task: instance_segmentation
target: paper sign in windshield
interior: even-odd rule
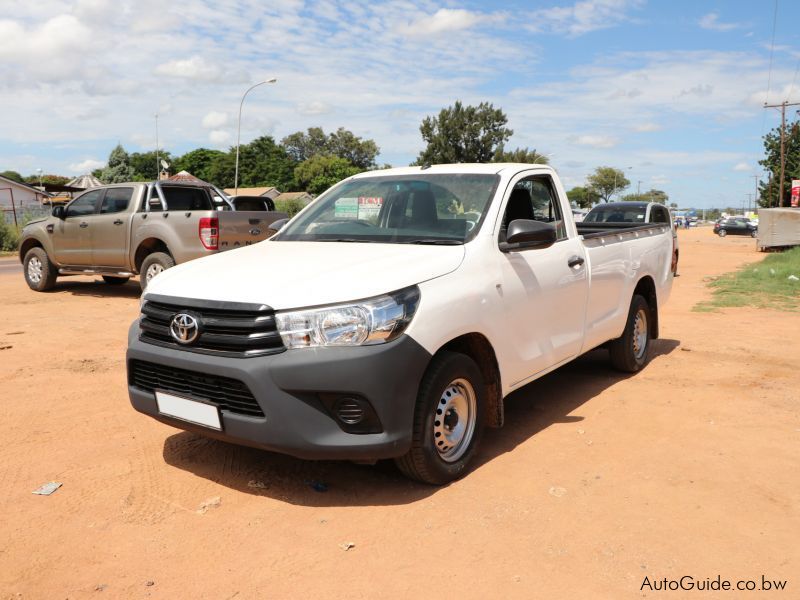
[[[383,202],[383,197],[354,197],[352,198],[341,198],[337,200],[334,205],[334,216],[338,219],[346,219],[376,221]]]

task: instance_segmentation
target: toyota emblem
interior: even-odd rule
[[[261,230],[257,228],[251,228],[249,232],[251,235],[256,236],[260,234],[261,232]]]
[[[191,344],[196,340],[200,332],[199,322],[196,317],[188,313],[183,312],[175,315],[172,319],[170,325],[170,334],[179,344]]]

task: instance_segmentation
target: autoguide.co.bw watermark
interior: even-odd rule
[[[762,574],[760,580],[738,580],[734,581],[722,579],[720,575],[713,579],[709,578],[699,579],[688,575],[675,579],[651,579],[646,575],[639,590],[660,591],[772,591],[784,591],[788,582],[784,580],[769,580]]]

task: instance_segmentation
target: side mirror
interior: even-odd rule
[[[518,219],[511,222],[508,227],[506,242],[501,248],[504,252],[540,247],[546,247],[551,245],[557,241],[557,233],[554,223],[548,223],[532,220]]]
[[[65,206],[61,205],[53,208],[51,213],[53,217],[63,220],[66,216],[66,211]]]
[[[288,218],[283,218],[272,222],[269,226],[269,228],[275,230],[276,232],[280,230],[290,219]]]

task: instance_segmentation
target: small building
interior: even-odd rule
[[[238,195],[243,196],[258,196],[267,197],[274,200],[281,194],[277,188],[273,187],[239,187],[237,192],[236,188],[227,188],[223,191],[230,196]]]
[[[25,183],[21,183],[0,175],[0,210],[7,222],[13,222],[28,210],[41,208],[42,204],[50,199],[50,194],[38,188]]]
[[[210,184],[200,179],[188,172],[183,170],[176,174],[166,178],[163,181],[207,186]]]

